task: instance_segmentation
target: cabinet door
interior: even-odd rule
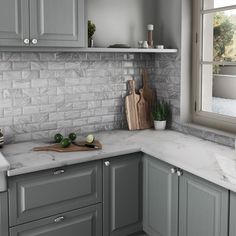
[[[184,174],[180,179],[180,199],[179,222],[179,228],[181,236],[197,236],[201,235],[208,236],[224,236],[228,235],[228,191],[218,186],[203,180],[188,173],[184,173]]]
[[[24,45],[24,40],[25,38],[29,38],[29,4],[28,0],[1,0],[0,3],[0,46],[20,46]]]
[[[144,230],[148,235],[153,236],[178,236],[178,178],[176,174],[171,174],[171,166],[163,162],[148,156],[149,155],[144,155],[144,166],[143,207],[143,226]]]
[[[142,218],[142,195],[141,197],[142,190],[141,153],[137,153],[135,154],[125,155],[121,157],[117,157],[109,160],[109,162],[104,161],[104,231],[103,236],[124,236],[140,231],[142,228],[141,222]]]
[[[85,25],[87,22],[85,19],[85,4],[84,0],[30,0],[30,24],[31,46],[35,46],[66,47],[80,47],[85,46]],[[31,41],[36,38],[35,44]]]
[[[229,232],[229,236],[235,236],[236,234],[236,193],[230,192],[230,219]]]
[[[37,221],[10,228],[10,236],[80,236],[78,235],[85,236],[102,236],[102,208],[101,204],[96,205],[77,210],[65,213]]]
[[[8,202],[7,193],[5,192],[1,193],[0,194],[0,235],[5,236],[9,235],[8,234]]]
[[[68,211],[100,202],[102,202],[102,169],[100,160],[93,162],[82,164],[64,167],[57,169],[48,170],[14,177],[11,177],[9,181],[9,205],[10,213],[9,211],[10,226],[20,224],[52,215]]]

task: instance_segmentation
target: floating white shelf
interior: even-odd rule
[[[110,53],[114,52],[121,53],[177,53],[178,51],[178,49],[149,49],[129,48],[101,48],[97,47],[91,48],[68,48],[46,47],[0,47],[0,51],[20,52],[96,52],[101,53],[105,52]]]
[[[93,47],[95,48],[81,48],[76,51],[89,52],[118,52],[124,53],[122,52],[131,53],[177,53],[178,51],[178,49],[150,49],[128,48],[99,48]]]

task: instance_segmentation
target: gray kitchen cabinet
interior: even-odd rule
[[[150,236],[228,236],[228,191],[223,188],[176,168],[172,168],[170,165],[144,154],[144,173],[143,212],[143,227],[145,232]],[[236,235],[234,231],[231,236]]]
[[[8,199],[7,192],[3,192],[1,193],[0,194],[0,235],[3,236],[8,236]]]
[[[85,0],[16,0],[0,0],[0,46],[16,46],[47,47],[84,47],[86,44],[86,27],[87,23],[85,11]]]
[[[104,161],[103,171],[104,175],[103,177],[104,185],[103,190],[104,188],[103,199],[104,229],[103,236],[125,236],[142,230],[142,153],[135,153],[133,154],[126,155],[119,157],[113,158]]]
[[[60,47],[84,47],[86,42],[85,38],[86,36],[85,30],[87,22],[85,18],[85,0],[30,0],[30,30],[31,46]]]
[[[229,217],[230,215],[229,231],[229,236],[235,236],[236,234],[236,193],[232,192],[230,192],[230,212]]]
[[[95,205],[65,213],[40,220],[28,223],[10,228],[10,236],[80,236],[78,235],[85,236],[102,236],[102,208],[101,204]]]
[[[29,0],[1,0],[0,3],[0,46],[23,46],[24,44],[24,39],[29,37]]]
[[[170,171],[172,166],[147,155],[144,155],[143,191],[143,230],[150,236],[178,236],[178,176]]]
[[[82,207],[102,202],[102,162],[98,161],[70,166],[60,168],[22,175],[9,178],[9,216],[10,226],[16,225],[39,219],[45,217],[76,209]]]
[[[180,178],[179,201],[179,235],[184,236],[226,236],[228,235],[228,191],[221,187],[208,182],[190,174],[184,173]]]

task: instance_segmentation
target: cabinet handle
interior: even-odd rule
[[[110,166],[110,162],[109,161],[105,161],[105,163],[104,163],[106,167]]]
[[[177,174],[179,177],[183,175],[183,171],[182,170],[178,170],[177,173]]]
[[[28,45],[30,42],[31,41],[27,38],[26,37],[23,41],[25,45]]]
[[[177,172],[177,168],[171,168],[171,173],[174,174]]]
[[[32,38],[31,43],[35,45],[36,43],[37,45],[38,41],[37,39],[33,39]]]
[[[54,220],[55,223],[59,223],[65,220],[65,217],[63,216],[59,216],[61,217],[58,217],[55,219]]]
[[[65,170],[61,169],[62,170],[57,170],[52,173],[55,175],[59,175],[65,173]]]

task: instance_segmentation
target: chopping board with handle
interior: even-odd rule
[[[147,129],[152,127],[152,126],[150,118],[150,111],[149,106],[147,102],[144,98],[143,89],[141,89],[139,90],[140,94],[140,99],[137,106],[138,108],[139,125],[140,129]]]
[[[86,142],[83,141],[77,142],[72,143],[69,147],[65,148],[61,147],[62,146],[58,143],[46,146],[35,147],[34,146],[33,151],[47,151],[64,152],[70,152],[87,151],[91,151],[98,150],[102,149],[102,144],[97,140],[95,140],[93,144],[94,144],[94,147],[92,147],[86,146]]]
[[[143,85],[143,96],[146,101],[148,104],[150,111],[152,110],[156,103],[156,95],[154,91],[149,87],[148,76],[147,71],[144,69],[142,69]]]
[[[130,94],[125,97],[125,109],[128,126],[129,130],[138,130],[139,128],[139,120],[137,106],[138,102],[140,99],[140,95],[136,94],[135,89],[135,81],[133,80],[129,80],[128,83],[128,87],[129,93]]]

